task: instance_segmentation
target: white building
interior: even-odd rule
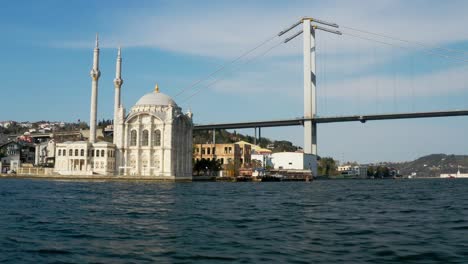
[[[271,156],[271,161],[273,165],[274,169],[297,170],[310,170],[313,175],[317,175],[317,167],[316,156],[312,154],[307,154],[296,152],[280,152],[278,153],[273,153]]]
[[[271,156],[273,154],[267,153],[263,153],[265,154],[251,154],[251,160],[257,160],[261,163],[262,167],[266,168],[267,167],[273,167],[273,164],[271,160],[272,159]]]
[[[96,128],[97,106],[98,80],[100,76],[99,65],[99,56],[98,39],[94,51],[93,68],[91,72],[92,82],[90,125],[90,132],[89,141],[69,142],[57,144],[55,171],[60,174],[69,175],[121,175],[154,177],[159,179],[180,180],[192,180],[192,131],[193,125],[191,112],[184,114],[181,108],[168,96],[160,92],[157,84],[153,92],[147,94],[140,98],[127,115],[121,101],[121,87],[123,83],[121,76],[121,65],[122,61],[120,47],[118,51],[116,69],[114,107],[114,134],[113,143],[105,142],[96,142]]]
[[[36,144],[35,145],[35,160],[34,165],[38,166],[41,165],[45,165],[49,163],[53,163],[54,162],[55,154],[55,147],[56,145],[54,139]]]
[[[353,177],[363,178],[367,178],[367,172],[368,168],[367,166],[359,165],[342,165],[344,166],[340,166],[336,169],[343,175],[347,175]]]
[[[468,173],[460,173],[460,169],[459,167],[457,173],[447,174],[440,174],[440,178],[468,178]]]

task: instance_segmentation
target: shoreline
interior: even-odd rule
[[[126,176],[82,176],[50,175],[12,175],[0,174],[0,179],[23,179],[46,180],[59,180],[82,181],[135,181],[158,182],[192,182],[192,179],[176,179],[165,177],[156,178],[152,177],[138,176],[134,176],[130,177]]]

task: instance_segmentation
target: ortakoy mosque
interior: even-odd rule
[[[121,87],[123,83],[121,76],[121,67],[122,61],[120,47],[118,51],[116,66],[116,77],[114,81],[115,92],[114,105],[114,128],[113,143],[102,141],[96,142],[97,97],[98,93],[98,83],[100,75],[99,66],[99,48],[97,37],[93,60],[93,67],[91,71],[92,85],[90,119],[90,135],[88,141],[82,141],[59,143],[56,146],[55,172],[62,175],[115,175],[144,176],[172,180],[192,180],[192,131],[193,125],[191,112],[183,113],[181,108],[168,96],[160,92],[157,84],[153,92],[147,94],[140,98],[127,114],[121,102]]]

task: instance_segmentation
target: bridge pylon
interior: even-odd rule
[[[302,20],[303,28],[303,43],[304,75],[304,118],[315,118],[317,111],[316,88],[316,61],[315,38],[315,29],[311,26],[312,18],[305,18]],[[317,127],[315,122],[309,120],[304,122],[304,154],[310,154],[317,155]]]

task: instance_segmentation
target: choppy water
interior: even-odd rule
[[[0,181],[0,262],[5,263],[209,263],[447,263],[468,263],[468,180],[355,180],[278,183],[185,183],[77,182],[5,179]]]

